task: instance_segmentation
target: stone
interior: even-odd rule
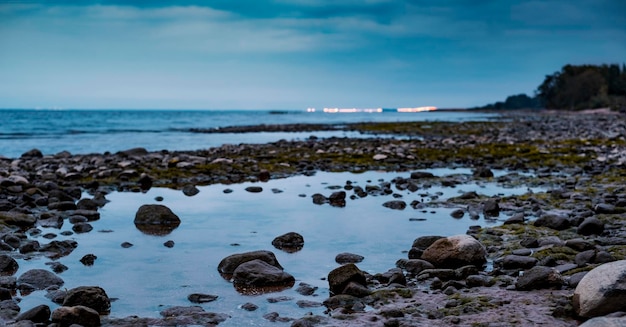
[[[570,227],[570,223],[567,218],[562,216],[551,214],[546,214],[541,216],[534,222],[534,226],[539,227],[546,227],[557,230],[562,230],[566,229]]]
[[[185,185],[182,190],[183,194],[190,197],[193,196],[197,195],[200,191],[195,185]]]
[[[234,254],[222,259],[218,265],[218,271],[222,274],[228,275],[232,275],[237,267],[241,264],[249,261],[256,260],[260,260],[264,261],[269,264],[282,270],[283,268],[278,262],[274,254],[269,251],[262,250],[256,251]]]
[[[8,255],[4,254],[0,255],[0,276],[9,276],[13,275],[19,268],[19,265],[15,259]]]
[[[304,244],[304,240],[303,236],[298,233],[294,232],[290,232],[285,234],[284,234],[277,237],[272,241],[272,245],[276,248],[284,251],[290,253],[296,252],[302,249]]]
[[[217,295],[205,294],[197,293],[193,293],[188,296],[188,300],[193,303],[206,303],[214,301],[219,297]]]
[[[589,271],[579,282],[574,292],[573,301],[573,306],[576,312],[579,316],[588,318],[607,315],[613,312],[622,311],[626,311],[626,260],[621,260],[603,264]]]
[[[467,265],[472,265],[481,266],[486,263],[486,251],[484,247],[479,241],[468,235],[457,235],[439,239],[430,245],[422,254],[421,259],[428,261],[438,268],[450,268],[455,269]]]
[[[464,217],[465,211],[462,209],[454,209],[450,214],[452,218],[459,219]]]
[[[263,188],[259,186],[248,186],[250,187],[246,187],[245,190],[251,193],[261,193],[263,190]]]
[[[62,327],[65,327],[73,325],[80,325],[85,327],[100,326],[100,316],[97,311],[87,307],[83,306],[77,306],[71,307],[63,306],[56,309],[52,312],[51,319],[52,322],[57,324]]]
[[[577,231],[578,234],[586,236],[591,235],[601,235],[604,230],[604,223],[598,219],[594,217],[588,217],[578,226]]]
[[[423,250],[424,250],[434,243],[436,241],[445,237],[441,236],[422,236],[417,238],[413,241],[412,246],[413,248],[417,248]]]
[[[534,267],[538,262],[537,258],[526,256],[512,255],[508,255],[504,257],[499,262],[503,269],[528,269]]]
[[[364,272],[359,269],[355,264],[349,263],[350,264],[343,265],[329,272],[327,280],[328,280],[331,295],[344,294],[344,290],[349,283],[354,282],[361,285],[365,286],[367,284],[366,279]]]
[[[487,217],[498,217],[500,212],[500,208],[498,202],[500,201],[497,199],[487,199],[483,205],[483,214]]]
[[[95,261],[97,258],[98,257],[93,254],[86,254],[79,260],[82,264],[86,266],[90,266],[94,265]]]
[[[16,319],[16,321],[21,321],[26,320],[31,321],[35,323],[47,323],[50,319],[51,314],[51,310],[49,306],[45,305],[39,305],[26,311],[21,313]]]
[[[34,215],[18,212],[8,211],[10,212],[4,212],[0,211],[0,223],[22,227],[31,227],[36,223],[37,219]]]
[[[135,216],[134,223],[137,228],[144,233],[152,235],[166,235],[179,226],[181,222],[180,218],[167,207],[163,205],[154,205],[144,205],[139,208]]]
[[[492,171],[488,168],[484,167],[479,167],[473,171],[473,176],[476,177],[487,178],[494,177],[494,175]]]
[[[266,288],[270,287],[283,288],[291,287],[295,282],[295,278],[288,273],[284,272],[282,268],[278,268],[262,260],[256,259],[241,264],[236,268],[233,274],[233,284],[240,290],[250,288]]]
[[[383,205],[384,207],[396,210],[403,210],[406,208],[407,204],[405,201],[399,200],[391,200],[393,201],[388,201],[383,203]]]
[[[527,291],[536,289],[555,288],[561,287],[563,285],[564,281],[560,273],[556,269],[544,266],[537,266],[525,271],[518,279],[515,285],[516,289],[522,291]]]
[[[73,231],[78,234],[83,233],[87,233],[93,230],[93,226],[91,224],[84,222],[80,222],[73,225],[72,228]]]
[[[626,317],[597,317],[588,320],[578,326],[580,327],[626,327]]]
[[[401,259],[396,262],[396,266],[406,270],[408,274],[414,275],[418,275],[420,273],[424,270],[429,269],[433,269],[436,267],[429,262],[425,260],[419,259]]]
[[[346,199],[346,192],[344,191],[337,191],[339,192],[334,192],[328,197],[328,201],[331,206],[338,207],[344,207],[346,204],[345,197]]]
[[[109,314],[111,305],[110,300],[104,289],[97,286],[81,286],[69,290],[67,293],[63,302],[63,306],[69,307],[78,306],[84,306],[92,309],[101,314]]]
[[[510,224],[523,224],[525,221],[525,217],[523,212],[515,214],[506,220],[504,222],[505,225]]]
[[[351,253],[344,252],[344,253],[337,254],[334,261],[340,264],[353,263],[358,263],[364,260],[364,257],[360,255]]]
[[[18,286],[26,284],[36,290],[42,290],[50,286],[54,286],[61,287],[64,283],[63,279],[62,279],[55,274],[47,270],[41,269],[31,269],[22,274],[17,280]]]

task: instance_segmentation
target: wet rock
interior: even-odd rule
[[[31,321],[35,323],[48,323],[50,319],[51,313],[50,307],[46,305],[39,305],[32,308],[20,314],[16,319],[16,321]]]
[[[587,320],[578,327],[622,327],[626,326],[626,317],[598,317]]]
[[[403,210],[405,209],[407,205],[405,201],[399,200],[391,200],[393,201],[388,201],[384,203],[383,204],[384,207],[396,210]]]
[[[185,185],[182,190],[183,194],[190,197],[193,196],[197,195],[200,191],[195,185]]]
[[[424,179],[436,177],[431,173],[429,172],[417,171],[416,172],[412,172],[410,176],[411,179]]]
[[[81,286],[69,290],[67,293],[63,302],[63,306],[71,307],[76,306],[84,306],[92,309],[101,314],[108,314],[110,311],[110,299],[103,288],[96,286]]]
[[[19,247],[19,251],[21,254],[25,254],[35,252],[39,250],[40,249],[40,245],[38,241],[34,240],[29,240],[25,242]]]
[[[83,233],[87,233],[93,230],[93,226],[91,224],[87,223],[77,223],[72,226],[72,230],[76,233],[78,234]]]
[[[534,226],[539,227],[546,227],[557,230],[562,230],[566,229],[570,227],[570,223],[567,218],[562,216],[551,214],[546,214],[541,216],[534,222]]]
[[[492,171],[488,168],[484,167],[479,167],[481,168],[478,168],[473,171],[473,175],[474,177],[487,178],[494,177],[494,175]]]
[[[585,236],[592,235],[601,235],[604,230],[604,223],[598,219],[594,217],[588,217],[579,225],[577,229],[577,233]]]
[[[290,253],[297,252],[303,248],[304,242],[303,236],[298,233],[294,232],[291,232],[284,234],[277,237],[272,241],[272,245],[276,248],[284,251]]]
[[[63,264],[59,262],[49,262],[45,264],[49,266],[50,266],[53,272],[54,272],[58,274],[63,272],[69,269],[68,267]]]
[[[54,240],[49,243],[42,245],[39,251],[45,253],[47,257],[52,258],[57,258],[69,255],[78,245],[77,241],[71,240],[66,240],[60,241]]]
[[[508,255],[500,259],[502,260],[498,262],[503,269],[528,269],[534,267],[539,261],[535,258],[527,256],[512,255]]]
[[[82,264],[86,266],[90,266],[94,265],[95,261],[97,258],[98,257],[93,254],[86,254],[79,260]]]
[[[193,293],[188,296],[188,300],[193,303],[206,303],[214,301],[219,297],[217,295],[205,294],[197,293]]]
[[[424,250],[428,248],[430,246],[436,241],[445,237],[441,236],[422,236],[415,239],[412,244],[412,247]]]
[[[558,288],[563,285],[564,281],[560,273],[556,269],[544,266],[536,266],[526,271],[519,277],[515,286],[517,290],[523,291],[527,291],[535,289],[554,288]]]
[[[1,254],[0,257],[0,276],[10,276],[14,274],[19,268],[19,265],[15,259],[10,256],[5,254]]]
[[[422,254],[421,259],[431,262],[436,268],[458,268],[467,265],[471,265],[482,266],[486,261],[486,251],[483,245],[471,236],[467,235],[458,235],[440,239],[430,245]]]
[[[35,148],[23,153],[20,158],[23,159],[31,159],[42,158],[43,156],[42,152],[38,149]]]
[[[34,215],[17,212],[10,211],[8,212],[4,212],[0,211],[0,223],[7,225],[12,225],[22,227],[28,227],[32,226],[36,223],[37,219]]]
[[[351,253],[344,252],[344,253],[337,254],[334,261],[340,264],[353,263],[358,263],[364,260],[364,257],[360,255]]]
[[[165,242],[164,243],[163,245],[168,248],[173,248],[175,246],[175,242],[173,240],[169,240]]]
[[[498,217],[500,212],[500,208],[498,203],[498,199],[488,199],[483,205],[483,214],[487,217]]]
[[[524,213],[518,213],[508,218],[504,223],[505,225],[510,224],[524,224],[525,220],[525,218]]]
[[[452,218],[459,219],[464,217],[465,211],[462,209],[454,209],[450,214]]]
[[[135,216],[134,222],[136,227],[141,231],[147,234],[154,235],[166,235],[179,226],[181,222],[178,216],[173,213],[168,207],[161,205],[143,205],[138,210]]]
[[[77,208],[76,204],[72,201],[61,201],[57,202],[53,202],[48,204],[48,209],[50,210],[65,211],[76,210]]]
[[[221,260],[218,266],[218,270],[221,274],[226,275],[232,275],[237,267],[241,264],[249,261],[256,260],[261,260],[273,266],[282,270],[283,268],[278,262],[274,254],[269,251],[261,250],[259,251],[255,251],[236,254],[231,255]]]
[[[62,327],[67,327],[72,325],[91,326],[100,326],[101,322],[98,312],[90,308],[83,306],[77,306],[71,307],[63,306],[56,309],[52,312],[51,319],[52,322],[57,324]]]
[[[396,266],[406,270],[408,274],[414,275],[418,275],[420,273],[424,270],[429,269],[433,269],[436,267],[429,262],[425,260],[417,259],[401,259],[396,262]]]
[[[375,274],[374,279],[378,280],[380,283],[389,285],[392,284],[396,284],[406,286],[407,282],[402,269],[398,268],[393,268],[384,273]]]
[[[250,187],[246,187],[245,190],[251,193],[259,193],[263,191],[263,188],[259,186],[248,186]]]
[[[494,281],[492,277],[485,275],[471,275],[466,278],[466,283],[468,287],[486,287],[494,285]]]
[[[61,287],[64,283],[63,279],[62,279],[53,273],[47,270],[41,269],[33,269],[27,271],[20,276],[17,280],[17,285],[21,287],[21,286],[26,284],[36,290],[42,290],[48,287],[53,286]]]
[[[63,226],[64,220],[61,216],[54,215],[46,216],[42,215],[37,221],[38,225],[45,228],[54,228],[59,229]]]
[[[242,305],[241,304],[241,308],[247,311],[254,311],[258,309],[258,306],[252,303],[249,302]]]
[[[328,201],[331,206],[338,207],[344,207],[346,204],[345,197],[346,199],[346,192],[344,191],[337,191],[339,192],[334,192],[328,197]]]
[[[278,268],[262,260],[256,259],[239,264],[233,273],[233,283],[237,288],[239,290],[244,290],[245,293],[251,288],[267,289],[267,291],[271,291],[267,288],[276,288],[281,289],[291,287],[295,282],[295,278],[288,273],[284,272],[282,268]]]
[[[312,200],[314,204],[320,205],[324,204],[328,202],[328,200],[324,195],[317,193],[312,195]]]
[[[574,293],[573,302],[574,309],[579,316],[586,317],[594,317],[601,316],[618,311],[626,311],[626,260],[621,260],[598,266],[585,275],[578,284]]]
[[[122,248],[129,248],[133,246],[133,244],[129,242],[123,242],[121,245]]]
[[[318,288],[310,285],[306,283],[302,283],[302,281],[297,288],[296,291],[296,292],[302,295],[309,296],[309,295],[313,295],[314,293]]]
[[[364,286],[368,285],[367,284],[364,272],[359,269],[356,265],[349,263],[350,264],[343,265],[329,272],[327,280],[328,280],[331,295],[344,294],[344,289],[352,282]]]

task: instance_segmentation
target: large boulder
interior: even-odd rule
[[[252,293],[276,291],[292,287],[295,282],[295,278],[281,269],[269,264],[263,260],[255,259],[241,264],[236,268],[233,274],[233,283],[238,290],[244,293]]]
[[[21,313],[16,319],[16,321],[21,321],[25,320],[34,322],[35,323],[47,323],[50,319],[51,311],[49,306],[45,305],[39,305],[26,311]]]
[[[272,241],[272,245],[276,248],[291,253],[296,252],[302,249],[304,244],[304,240],[302,235],[298,233],[294,232],[290,232],[277,237]]]
[[[453,269],[468,265],[472,265],[481,266],[486,263],[486,251],[483,245],[474,238],[468,235],[456,235],[437,240],[424,250],[421,259],[431,262],[436,268],[448,268]]]
[[[621,260],[603,264],[595,268],[585,275],[576,287],[573,298],[573,306],[579,316],[586,317],[592,317],[601,316],[618,311],[626,311],[626,260]]]
[[[282,270],[283,268],[278,262],[274,254],[270,251],[262,250],[258,250],[260,251],[255,251],[236,254],[231,255],[221,260],[218,266],[218,270],[225,278],[230,279],[230,275],[232,275],[237,267],[243,263],[254,260],[261,260],[273,266]]]
[[[27,271],[20,276],[17,280],[17,287],[28,286],[36,290],[42,290],[48,287],[53,286],[62,286],[64,283],[63,279],[62,279],[55,274],[47,270],[41,269],[33,269]]]
[[[331,295],[346,294],[345,290],[351,283],[366,287],[366,278],[364,272],[359,269],[356,265],[350,263],[341,266],[331,271],[328,275],[328,279],[329,287]]]
[[[78,306],[70,307],[63,306],[56,309],[52,312],[51,319],[53,323],[57,323],[59,326],[64,327],[74,325],[79,325],[87,327],[100,326],[100,316],[97,311],[87,307],[82,306]]]
[[[180,218],[167,207],[163,205],[154,205],[144,205],[139,208],[135,216],[134,223],[139,230],[147,234],[154,235],[166,235],[179,226],[181,222]]]
[[[109,314],[111,305],[110,300],[104,289],[97,286],[79,286],[68,291],[62,306],[66,306],[70,307],[78,305],[88,307],[95,310],[100,314]]]

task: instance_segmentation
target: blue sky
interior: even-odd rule
[[[0,0],[0,108],[72,108],[301,109],[309,107],[409,107],[433,105],[442,108],[458,108],[482,105],[520,93],[532,94],[545,77],[567,64],[625,63],[626,57],[626,0],[549,0],[545,1],[463,0],[436,1],[414,0],[230,0],[40,1]]]

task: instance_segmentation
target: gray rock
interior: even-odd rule
[[[577,314],[582,317],[594,317],[606,315],[613,312],[622,311],[626,311],[626,260],[621,260],[598,266],[586,274],[579,282],[575,290],[573,298],[573,305]]]
[[[505,225],[510,224],[523,224],[525,221],[525,217],[523,212],[513,215],[504,222]]]
[[[483,205],[483,214],[487,217],[498,217],[500,212],[500,208],[498,202],[500,202],[496,199],[488,199]]]
[[[185,185],[182,190],[183,194],[190,197],[193,196],[197,195],[200,191],[195,185]]]
[[[327,280],[329,284],[329,288],[332,295],[344,294],[344,290],[348,285],[349,283],[354,282],[363,286],[367,284],[364,272],[359,269],[356,265],[351,263],[340,266],[329,272]]]
[[[334,261],[340,264],[353,263],[358,263],[364,260],[364,257],[360,255],[351,253],[344,252],[344,253],[337,254]]]
[[[11,225],[23,227],[28,227],[32,226],[36,223],[37,219],[34,215],[17,212],[10,211],[8,212],[4,212],[0,211],[0,222],[7,225]]]
[[[517,290],[526,291],[536,289],[553,288],[553,287],[557,288],[563,285],[564,281],[560,273],[555,269],[543,266],[536,266],[526,271],[519,277],[515,286]]]
[[[256,260],[260,260],[264,261],[269,264],[282,270],[283,268],[278,262],[274,254],[269,251],[261,250],[259,251],[255,251],[243,253],[235,254],[229,256],[221,260],[218,266],[218,271],[222,274],[230,275],[234,273],[235,269],[241,264],[249,261]]]
[[[0,276],[8,276],[12,275],[19,269],[19,265],[16,260],[11,257],[11,256],[5,254],[1,254],[3,255],[0,255]]]
[[[406,270],[408,274],[414,275],[418,275],[420,273],[424,270],[429,269],[433,269],[436,267],[429,262],[425,260],[419,259],[401,259],[396,262],[396,266]]]
[[[583,323],[578,327],[626,327],[626,317],[597,317],[588,320]]]
[[[87,307],[83,306],[79,306],[69,307],[63,306],[56,309],[52,312],[51,318],[52,322],[64,327],[64,326],[79,325],[87,327],[100,326],[100,316],[97,311]]]
[[[577,233],[586,236],[595,234],[596,235],[601,235],[604,230],[604,223],[598,219],[594,217],[588,217],[579,225],[577,229]]]
[[[64,283],[63,279],[62,279],[55,274],[47,270],[41,269],[33,269],[27,271],[20,276],[17,280],[18,286],[22,285],[27,284],[32,287],[36,290],[42,290],[48,287],[53,286],[61,287]]]
[[[563,230],[569,228],[570,224],[569,220],[565,217],[557,215],[550,214],[546,214],[541,216],[534,222],[534,226],[539,227],[546,227],[557,230]]]
[[[396,210],[403,210],[405,209],[407,205],[405,201],[399,200],[392,200],[384,203],[383,204],[384,207]]]
[[[302,249],[304,244],[304,240],[303,236],[298,233],[294,232],[291,232],[284,234],[277,237],[272,241],[272,245],[276,248],[291,253],[296,252]]]
[[[281,269],[269,264],[263,260],[255,259],[241,264],[236,268],[233,274],[233,284],[237,287],[253,287],[257,288],[276,287],[291,287],[295,282],[295,278]]]
[[[188,296],[188,300],[193,303],[206,303],[214,301],[219,297],[217,295],[205,294],[197,293],[193,293]]]
[[[415,239],[412,244],[412,247],[424,250],[434,243],[436,241],[440,239],[444,238],[444,236],[423,236]]]
[[[46,305],[39,305],[32,308],[20,314],[16,319],[16,321],[20,321],[27,320],[31,321],[35,323],[46,323],[50,320],[51,312],[50,307]]]
[[[135,216],[134,223],[138,229],[147,234],[154,235],[165,235],[170,233],[171,231],[179,226],[181,222],[180,218],[175,214],[166,206],[152,204],[154,205],[144,205],[139,208]]]
[[[504,269],[528,269],[534,267],[539,261],[535,258],[527,256],[512,255],[508,255],[503,257],[501,261],[499,262]]]
[[[462,209],[455,209],[450,213],[451,217],[456,218],[454,219],[459,219],[463,217],[465,213],[466,212]]]
[[[81,286],[69,290],[67,293],[63,302],[63,306],[71,307],[76,306],[84,306],[92,309],[101,314],[109,314],[111,305],[109,297],[103,288],[96,286]]]
[[[484,247],[479,241],[468,235],[457,235],[437,240],[426,249],[420,258],[430,262],[437,268],[458,268],[467,265],[471,265],[482,266],[486,261],[486,251]]]
[[[263,188],[259,186],[248,186],[250,187],[246,187],[245,190],[251,193],[259,193],[263,191]]]

